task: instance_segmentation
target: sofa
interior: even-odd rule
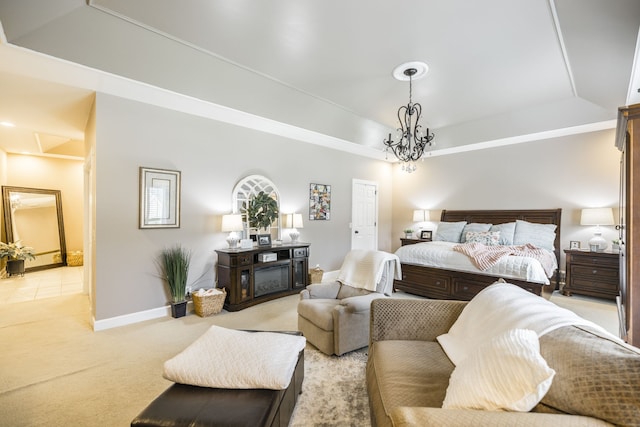
[[[370,339],[366,375],[372,426],[583,426],[640,426],[640,350],[627,344],[597,326],[550,302],[507,283],[497,283],[488,287],[469,302],[391,298],[372,301],[370,321]]]

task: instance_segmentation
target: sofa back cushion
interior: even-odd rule
[[[617,425],[632,426],[640,426],[640,350],[600,335],[594,330],[579,326],[565,326],[540,337],[540,351],[550,367],[557,372],[548,392],[542,400],[542,404],[564,413],[589,416],[601,419]]]

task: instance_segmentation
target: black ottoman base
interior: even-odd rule
[[[131,422],[131,426],[139,427],[158,426],[224,426],[233,427],[246,426],[285,427],[289,424],[298,396],[301,392],[304,375],[304,351],[301,350],[295,370],[288,388],[284,390],[250,389],[219,389],[177,384],[172,385],[152,402]]]

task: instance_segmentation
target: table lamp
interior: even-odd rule
[[[223,215],[222,220],[222,228],[221,226],[223,232],[230,232],[226,240],[229,246],[229,248],[234,249],[238,247],[238,243],[240,239],[236,232],[244,230],[241,214],[229,214],[227,215]]]
[[[596,225],[596,230],[594,233],[594,237],[589,240],[589,246],[592,251],[604,251],[608,246],[607,241],[603,238],[600,226],[605,225],[614,225],[613,211],[612,208],[588,208],[583,210],[582,208],[580,225]]]
[[[297,243],[300,235],[297,229],[299,228],[303,228],[303,222],[301,214],[294,213],[292,214],[287,214],[285,217],[285,228],[291,229],[289,233],[290,238],[292,243]]]

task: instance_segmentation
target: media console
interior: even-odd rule
[[[259,303],[299,292],[308,285],[308,269],[309,243],[298,243],[273,246],[260,246],[249,249],[226,249],[216,250],[218,258],[217,269],[217,287],[226,289],[227,297],[225,301],[224,308],[229,311],[237,311]]]

